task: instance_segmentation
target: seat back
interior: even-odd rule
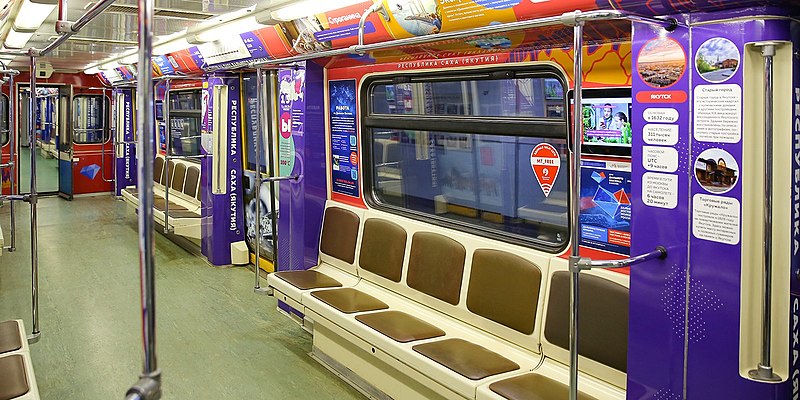
[[[627,370],[627,357],[629,306],[629,289],[619,281],[627,278],[611,272],[601,271],[606,273],[580,273],[579,322],[579,354],[582,358],[579,365],[582,372],[592,375],[621,387],[625,386],[625,374]],[[569,306],[570,274],[567,270],[559,270],[552,273],[548,290],[546,310],[542,340],[543,350],[545,355],[565,364],[569,364],[569,326],[570,310]]]
[[[534,264],[516,255],[503,251],[491,249],[478,249],[473,254],[467,294],[467,308],[475,314],[526,335],[530,335],[534,332],[539,300],[539,296],[542,280],[542,274],[540,268]]]
[[[396,283],[401,282],[407,239],[407,231],[398,224],[391,221],[379,218],[370,218],[365,220],[362,236],[359,259],[359,268]]]
[[[174,177],[175,165],[174,161],[171,160],[167,162],[167,166],[164,174],[162,174],[161,179],[159,183],[160,183],[166,187],[170,184],[166,181],[168,177],[171,181]]]
[[[355,276],[356,247],[359,237],[359,232],[361,224],[361,218],[353,211],[337,206],[326,207],[324,214],[320,239],[320,261],[324,262],[349,272]]]
[[[408,264],[407,281],[408,287],[453,305],[459,304],[466,254],[466,248],[457,241],[441,234],[430,232],[416,232],[413,236]]]
[[[170,187],[178,192],[182,192],[184,188],[185,181],[187,169],[186,165],[183,163],[176,163],[174,173]]]
[[[157,183],[161,183],[164,170],[164,157],[156,156],[154,160],[153,175],[153,180]]]
[[[186,171],[186,176],[184,185],[183,189],[183,193],[190,197],[195,199],[200,200],[200,192],[199,188],[200,182],[200,169],[195,166],[189,166]]]

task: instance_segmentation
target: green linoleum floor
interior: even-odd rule
[[[71,202],[56,198],[43,198],[39,204],[40,289],[40,316],[41,342],[30,346],[41,399],[85,400],[122,398],[141,370],[141,341],[137,228],[134,214],[122,202],[104,196],[78,199]],[[361,395],[310,357],[311,337],[296,324],[277,312],[275,298],[253,294],[253,272],[244,268],[215,268],[156,233],[158,348],[158,361],[163,373],[164,399],[362,399]],[[21,204],[18,208],[17,252],[0,255],[0,320],[22,318],[31,332],[30,293],[29,207]],[[9,208],[7,204],[0,209],[0,224],[8,241]]]
[[[58,159],[54,158],[45,158],[42,154],[42,150],[37,148],[37,191],[42,192],[56,192],[59,188],[59,178]],[[26,193],[30,192],[30,148],[20,147],[20,181],[21,192]]]

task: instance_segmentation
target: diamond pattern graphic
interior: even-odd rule
[[[592,179],[596,181],[597,183],[601,183],[606,177],[605,172],[598,172],[596,171],[592,173]]]
[[[97,175],[101,168],[98,164],[93,164],[88,166],[81,168],[80,173],[90,179],[93,180],[97,177]]]

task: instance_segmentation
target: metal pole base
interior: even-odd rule
[[[254,293],[262,295],[271,296],[275,295],[274,294],[274,289],[271,287],[256,287],[258,288],[254,288]]]
[[[41,337],[41,332],[32,332],[31,334],[27,336],[27,340],[29,344],[33,344],[38,343]]]
[[[749,375],[751,379],[759,381],[768,382],[779,382],[783,380],[778,375],[774,373],[771,366],[764,366],[760,363],[757,368],[749,371]]]
[[[126,394],[126,400],[157,400],[161,398],[161,391],[160,370],[157,370],[149,375],[145,375],[140,378],[140,380],[129,389]]]

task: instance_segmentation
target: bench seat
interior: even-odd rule
[[[531,249],[441,227],[376,210],[358,210],[329,201],[326,209],[321,236],[319,265],[305,272],[282,272],[270,275],[267,282],[279,299],[302,314],[300,323],[313,333],[313,355],[345,374],[356,376],[363,391],[400,399],[547,399],[564,397],[569,380],[567,340],[568,268],[567,260]],[[624,400],[626,382],[628,277],[607,270],[582,273],[581,328],[586,336],[581,336],[581,400]],[[616,340],[605,347],[597,345]]]
[[[35,378],[24,326],[22,320],[13,320],[0,323],[0,400],[39,400],[39,395]]]
[[[180,160],[165,162],[163,156],[159,155],[154,159],[154,185],[153,189],[154,199],[153,209],[154,219],[163,226],[169,225],[175,234],[199,241],[201,237],[201,221],[202,217],[200,195],[200,169],[198,165]],[[121,190],[122,198],[136,211],[139,206],[138,191],[136,187],[129,187]],[[169,193],[169,221],[166,221],[167,201],[167,189]],[[169,182],[167,182],[166,169],[169,169]]]
[[[412,316],[421,321],[435,321],[435,328],[444,332],[444,335],[438,335],[423,339],[399,341],[376,330],[359,320],[375,312],[359,313],[343,313],[318,298],[315,290],[302,296],[306,318],[313,320],[314,332],[314,346],[324,353],[329,351],[324,344],[318,342],[317,330],[344,332],[339,335],[353,345],[364,342],[368,347],[362,350],[368,354],[372,352],[372,348],[379,349],[388,356],[388,363],[395,369],[410,368],[429,378],[434,383],[458,396],[453,398],[474,398],[478,386],[495,378],[506,376],[510,373],[533,370],[541,360],[541,356],[533,352],[521,348],[429,308],[416,303],[398,294],[387,291],[379,286],[362,279],[353,288],[378,299],[387,304],[390,310]],[[459,339],[474,345],[478,345],[486,351],[501,355],[520,367],[510,372],[505,372],[476,380],[470,379],[440,363],[429,358],[414,349],[414,346],[452,339]],[[403,394],[394,398],[406,398]]]

